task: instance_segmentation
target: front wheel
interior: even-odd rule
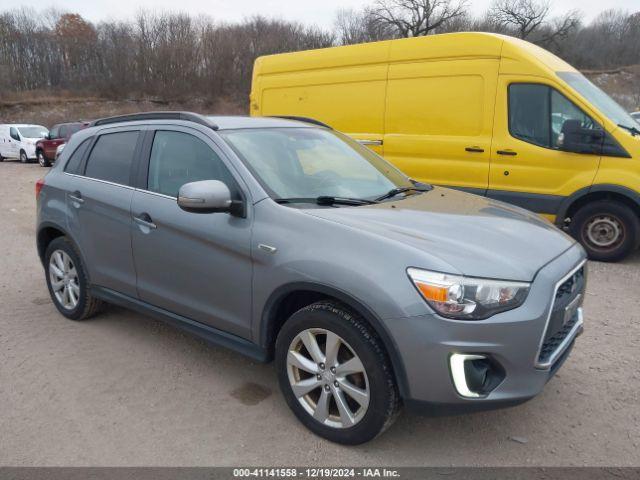
[[[583,246],[592,260],[608,262],[620,261],[630,254],[637,246],[640,239],[640,220],[637,214],[627,205],[614,201],[602,200],[585,205],[573,216],[570,227],[570,232]]]
[[[28,163],[28,157],[25,151],[21,149],[19,158],[21,163]]]
[[[44,155],[44,152],[40,149],[37,154],[37,156],[38,162],[41,167],[50,167],[51,165]]]
[[[389,427],[397,415],[400,405],[398,390],[390,363],[380,341],[363,319],[338,303],[328,302],[319,302],[301,309],[291,316],[279,333],[276,344],[276,365],[281,389],[287,403],[299,420],[314,433],[333,442],[354,445],[369,441]]]

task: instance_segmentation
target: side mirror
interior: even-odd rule
[[[576,153],[597,154],[601,154],[604,135],[604,131],[595,129],[583,128],[580,120],[567,120],[563,123],[562,130],[558,138],[558,147],[563,151]]]
[[[179,191],[177,202],[179,207],[186,211],[194,213],[216,213],[223,212],[235,214],[237,209],[236,204],[231,197],[231,193],[227,185],[220,181],[216,180],[205,180],[188,183],[182,186]]]

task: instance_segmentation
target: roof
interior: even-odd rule
[[[296,127],[314,127],[312,123],[283,118],[271,117],[228,116],[207,116],[211,121],[218,126],[218,130],[240,129],[261,128]]]

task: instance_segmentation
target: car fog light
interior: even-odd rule
[[[468,398],[481,398],[485,397],[499,385],[506,378],[506,373],[503,367],[494,359],[486,355],[478,354],[465,354],[455,353],[450,356],[450,369],[454,385],[459,395]]]
[[[468,354],[461,354],[455,353],[450,356],[450,367],[454,385],[457,391],[461,396],[469,398],[480,398],[482,395],[470,389],[467,381],[465,369],[465,363],[470,361],[487,359],[484,355]]]

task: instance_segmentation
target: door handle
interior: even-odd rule
[[[485,150],[483,148],[475,146],[471,146],[473,147],[467,147],[464,149],[468,152],[475,153],[484,153]]]
[[[152,219],[148,213],[143,213],[138,216],[134,217],[134,221],[139,225],[152,229],[156,229],[157,227],[155,223],[153,223]]]
[[[83,199],[80,191],[76,191],[71,194],[68,195],[69,199],[70,199],[74,202],[79,203],[77,204],[82,204],[84,203],[84,199]]]
[[[496,152],[498,155],[511,156],[517,156],[517,152],[516,152],[512,150],[499,150]]]
[[[382,146],[383,144],[383,140],[369,140],[363,139],[365,140],[356,140],[360,145],[367,146]]]

